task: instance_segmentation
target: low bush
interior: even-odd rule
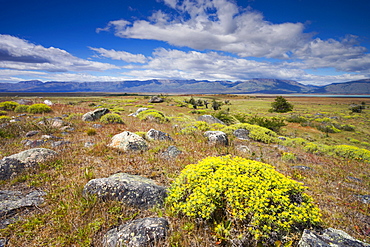
[[[213,224],[213,228],[216,235],[221,235],[230,239],[242,236],[250,236],[254,241],[267,246],[274,246],[276,241],[286,242],[290,235],[321,223],[319,210],[314,204],[311,197],[304,193],[305,187],[293,180],[276,171],[273,166],[259,162],[239,157],[225,156],[221,157],[208,157],[195,164],[188,165],[175,180],[170,187],[168,196],[166,200],[167,205],[172,212],[194,218],[202,218]]]
[[[122,124],[124,123],[122,119],[119,114],[113,113],[109,113],[104,115],[100,118],[100,122],[107,124]]]
[[[256,125],[254,125],[246,123],[239,123],[241,124],[236,124],[225,127],[220,130],[228,134],[232,134],[234,130],[241,129],[245,129],[250,131],[249,136],[252,140],[259,141],[265,143],[276,143],[279,141],[278,136],[275,132],[269,129]]]
[[[12,119],[8,116],[3,115],[1,116],[0,117],[0,123],[4,123],[9,121]]]
[[[19,104],[17,102],[9,101],[3,101],[5,102],[0,102],[0,110],[10,111],[14,111],[14,110]]]
[[[227,111],[223,111],[221,110],[212,114],[212,116],[220,120],[226,124],[228,125],[235,124],[239,122],[236,118]]]
[[[51,112],[52,111],[51,107],[45,104],[34,104],[30,106],[29,105],[28,111],[29,113],[36,114]]]
[[[273,117],[271,118],[265,117],[261,117],[256,115],[252,117],[250,117],[246,122],[254,125],[258,125],[266,128],[276,132],[279,132],[280,128],[287,125],[284,123],[284,119],[280,118]]]
[[[137,117],[141,120],[148,121],[152,121],[160,123],[163,123],[169,121],[167,117],[161,112],[157,110],[153,109],[150,109],[143,111],[138,114]]]
[[[19,113],[24,113],[28,112],[29,106],[27,105],[18,105],[14,110],[14,112]]]
[[[8,115],[7,114],[7,112],[2,110],[0,110],[0,116]]]

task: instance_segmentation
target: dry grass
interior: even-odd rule
[[[297,159],[290,161],[283,161],[281,157],[283,152],[274,143],[270,145],[252,141],[243,141],[232,138],[230,147],[217,147],[209,146],[201,132],[190,135],[179,135],[179,128],[188,122],[177,121],[177,117],[194,119],[198,116],[189,114],[190,108],[175,106],[177,101],[191,96],[169,96],[166,102],[152,105],[148,104],[148,99],[142,96],[126,96],[124,97],[63,97],[49,98],[57,104],[52,106],[53,112],[44,116],[59,117],[65,114],[79,114],[95,109],[91,104],[114,107],[119,107],[119,111],[125,124],[105,124],[92,135],[86,134],[94,123],[81,121],[80,115],[66,120],[76,129],[67,135],[63,135],[60,130],[54,130],[53,134],[71,142],[71,144],[54,149],[60,153],[57,159],[30,170],[10,181],[0,182],[2,189],[17,189],[24,190],[41,189],[48,193],[45,203],[25,215],[17,222],[0,231],[0,237],[8,237],[12,246],[99,246],[103,235],[110,228],[132,219],[150,216],[164,216],[169,219],[171,226],[169,237],[159,246],[215,246],[217,241],[211,229],[202,221],[195,222],[189,219],[170,214],[166,209],[140,210],[128,207],[118,202],[101,202],[92,197],[87,199],[82,197],[82,189],[90,179],[104,177],[119,172],[141,175],[155,180],[158,184],[169,186],[173,180],[186,165],[197,162],[205,157],[229,154],[262,161],[274,165],[278,171],[307,185],[307,193],[311,195],[322,211],[326,227],[332,227],[343,230],[356,238],[370,242],[370,211],[369,204],[360,203],[354,195],[370,194],[370,167],[368,163],[307,153],[299,148],[287,147],[288,151],[295,154]],[[355,125],[356,131],[325,135],[316,129],[295,124],[289,124],[280,131],[284,136],[310,138],[319,143],[334,144],[348,144],[348,137],[370,143],[369,122],[370,117],[369,108],[360,114],[349,114],[348,104],[364,102],[370,106],[370,99],[332,98],[297,98],[287,98],[295,107],[295,113],[304,114],[313,114],[324,112],[331,116],[338,115],[347,123]],[[106,147],[112,136],[126,130],[133,132],[146,132],[152,128],[165,132],[174,138],[175,142],[165,142],[151,141],[149,151],[141,153],[126,153]],[[230,100],[231,104],[222,108],[230,108],[230,112],[257,113],[261,116],[286,116],[290,114],[275,114],[266,112],[274,98],[225,95],[197,95],[193,98],[225,100]],[[14,125],[13,137],[0,139],[0,158],[25,150],[21,141],[26,139],[24,133],[34,129],[35,116],[43,116],[38,114],[25,117]],[[161,124],[142,121],[126,115],[137,110],[139,106],[149,106],[164,113],[168,117],[174,117],[170,122]],[[184,152],[175,160],[167,160],[160,157],[160,153],[170,145],[174,145]],[[291,168],[298,165],[308,166],[314,170],[303,171]],[[235,149],[239,145],[247,145],[251,152],[242,152]],[[84,147],[85,142],[94,142],[95,146],[88,148]],[[27,97],[39,104],[43,99]],[[362,181],[353,180],[348,176],[360,179]],[[12,98],[1,98],[1,102]],[[10,117],[17,113],[8,113]],[[37,139],[40,135],[29,139]],[[50,148],[47,143],[44,147]]]

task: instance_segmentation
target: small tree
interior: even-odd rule
[[[287,101],[284,97],[280,96],[277,96],[274,102],[271,103],[272,108],[268,111],[273,112],[283,113],[288,112],[293,110],[293,105]]]

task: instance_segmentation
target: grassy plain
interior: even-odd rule
[[[349,145],[366,150],[370,150],[370,98],[284,97],[295,106],[293,112],[285,113],[272,113],[268,111],[275,97],[268,96],[232,95],[165,95],[165,102],[156,104],[148,103],[148,96],[138,95],[114,96],[110,95],[46,96],[42,98],[29,95],[22,98],[31,100],[35,103],[41,103],[47,98],[54,103],[51,113],[39,114],[30,114],[20,117],[21,121],[6,127],[9,135],[0,138],[0,159],[26,149],[21,141],[26,139],[25,132],[32,130],[40,130],[40,134],[29,139],[37,139],[43,134],[52,134],[72,143],[54,149],[60,153],[55,160],[40,165],[37,169],[29,170],[9,181],[0,181],[2,190],[21,190],[26,191],[37,189],[47,192],[45,203],[36,209],[31,210],[19,220],[0,231],[0,237],[7,238],[12,246],[99,246],[103,235],[111,228],[129,220],[151,216],[163,216],[169,219],[171,225],[168,239],[158,246],[215,246],[223,244],[213,231],[202,222],[196,222],[190,219],[171,214],[165,209],[140,210],[126,206],[118,202],[101,202],[92,197],[87,199],[82,197],[82,189],[90,179],[105,177],[118,172],[123,172],[139,175],[153,179],[160,185],[169,186],[187,164],[193,164],[209,156],[216,156],[228,154],[261,161],[275,166],[276,170],[304,184],[307,188],[307,193],[313,197],[323,214],[324,226],[343,230],[354,237],[370,243],[370,205],[360,201],[357,195],[370,195],[370,171],[369,160],[357,158],[345,158],[325,152],[307,152],[302,145],[285,145],[286,143],[264,143],[251,140],[240,140],[229,135],[231,146],[209,146],[201,130],[188,135],[181,134],[180,129],[195,122],[198,114],[191,113],[193,107],[180,103],[191,98],[206,100],[210,102],[214,99],[221,102],[230,101],[221,108],[230,115],[243,115],[246,119],[253,116],[282,118],[287,119],[292,115],[302,116],[314,123],[320,123],[321,119],[327,118],[339,125],[352,125],[354,130],[335,133],[322,132],[311,124],[306,125],[285,121],[286,125],[280,129],[279,135],[291,138],[302,138],[308,142],[330,146],[339,145]],[[172,142],[151,141],[149,151],[141,153],[126,153],[106,147],[112,136],[123,131],[146,132],[152,128],[168,133],[176,141]],[[99,122],[82,122],[81,115],[98,107],[107,107],[121,116],[124,124],[103,124]],[[147,107],[161,111],[169,118],[170,122],[160,123],[144,121],[127,116],[141,107]],[[61,117],[75,129],[67,134],[56,128],[46,126],[42,127],[36,124],[40,119],[35,117]],[[183,153],[174,160],[162,159],[159,154],[171,145],[176,145]],[[366,106],[362,113],[352,113],[349,109],[350,104],[363,102]],[[208,115],[216,112],[209,107],[197,107]],[[238,149],[238,145],[247,145],[250,151],[244,152]],[[3,96],[0,101],[20,99],[12,96]],[[293,166],[306,166],[312,169],[304,170],[297,169]],[[104,127],[95,129],[91,126],[95,123],[100,123]],[[7,112],[7,116],[16,117],[19,113]],[[95,143],[93,147],[84,147],[86,142]],[[48,143],[41,147],[51,148]]]

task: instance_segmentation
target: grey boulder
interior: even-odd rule
[[[122,173],[118,173],[106,178],[101,178],[90,180],[84,187],[83,194],[85,195],[92,194],[103,200],[115,200],[120,201],[128,205],[140,208],[149,208],[158,205],[163,205],[164,200],[167,195],[166,188],[158,185],[152,180],[144,177]]]
[[[229,142],[226,133],[225,133],[221,131],[207,131],[203,134],[208,138],[208,143],[212,145],[222,145],[227,146]]]
[[[146,142],[143,138],[136,134],[128,131],[125,131],[112,137],[111,142],[111,143],[107,145],[110,147],[119,149],[125,151],[144,151],[148,149],[148,146]]]
[[[19,161],[26,162],[44,162],[50,159],[55,157],[57,154],[58,153],[54,151],[49,149],[43,148],[32,148],[34,149],[29,149],[13,155],[7,157],[7,158],[21,160]]]
[[[122,225],[116,228],[111,229],[104,235],[103,242],[103,247],[124,247],[122,246],[130,247],[153,246],[157,246],[159,241],[166,238],[169,227],[169,224],[167,220],[163,218],[145,218],[143,219],[138,219]]]
[[[86,113],[82,116],[82,120],[85,121],[94,121],[98,120],[104,115],[110,112],[109,109],[105,108],[98,108],[98,109]]]
[[[305,229],[301,238],[298,244],[298,247],[349,247],[347,246],[356,247],[366,247],[370,246],[370,245],[355,239],[343,231],[331,228],[329,228],[324,230],[321,234],[316,232]]]
[[[173,141],[173,138],[168,134],[164,132],[158,130],[152,129],[151,129],[147,132],[146,137],[147,139],[152,140],[170,141]]]
[[[197,121],[203,121],[208,123],[209,124],[220,123],[218,124],[226,125],[225,123],[217,118],[216,118],[211,115],[203,115],[198,117]]]

